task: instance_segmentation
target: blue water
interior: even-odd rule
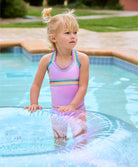
[[[85,103],[87,109],[115,116],[137,127],[138,127],[138,80],[137,76],[131,73],[125,71],[114,66],[106,65],[96,65],[90,64],[90,76],[88,90],[85,99]],[[27,60],[23,55],[19,54],[13,54],[15,55],[8,54],[2,55],[1,53],[0,58],[0,106],[14,106],[23,107],[29,104],[30,96],[29,98],[30,92],[30,88],[32,84],[34,77],[38,67],[38,63],[34,63]],[[40,94],[39,103],[44,108],[51,108],[51,99],[49,83],[48,79],[48,75],[46,74],[41,90]]]
[[[137,129],[122,121],[114,117],[103,114],[97,112],[89,111],[86,112],[86,121],[83,119],[85,112],[76,111],[75,112],[54,112],[49,109],[38,111],[32,114],[22,108],[5,108],[1,107],[0,110],[0,122],[2,128],[0,132],[0,166],[5,167],[23,167],[27,166],[32,167],[38,167],[42,166],[47,167],[47,166],[52,167],[73,167],[119,167],[136,167],[138,162],[137,158],[138,152],[138,147],[137,143],[138,139],[138,133]],[[67,135],[67,140],[60,138],[54,140],[52,128],[55,122],[51,121],[52,118],[59,123],[60,127],[56,124],[56,129],[61,127],[63,132],[63,124],[69,124]],[[85,125],[87,125],[87,131],[81,134],[79,129]],[[80,134],[73,138],[73,132]],[[69,128],[73,126],[73,129]],[[60,132],[60,129],[57,131]]]
[[[3,55],[1,53],[0,58],[0,128],[0,166],[5,167],[23,167],[27,166],[32,167],[38,167],[42,166],[47,167],[71,167],[90,167],[136,167],[138,162],[138,132],[136,128],[138,125],[137,111],[138,105],[138,83],[136,76],[114,66],[98,65],[90,64],[90,76],[88,89],[85,101],[87,110],[86,115],[86,120],[83,118],[85,113],[77,112],[62,113],[58,114],[51,110],[51,101],[48,75],[45,77],[40,94],[39,103],[44,108],[50,108],[35,112],[33,114],[21,108],[29,104],[30,89],[39,63],[33,63],[29,61],[22,55],[18,54],[14,55],[9,54]],[[67,140],[60,138],[55,140],[53,134],[53,122],[51,121],[53,117],[57,127],[62,128],[61,133],[65,130],[64,125],[68,124],[67,136]],[[86,126],[87,130],[84,134],[80,133],[80,129]],[[79,134],[74,139],[73,134]],[[73,125],[74,129],[70,129]]]

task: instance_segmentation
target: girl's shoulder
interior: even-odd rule
[[[78,61],[79,59],[80,64],[82,64],[84,62],[88,62],[89,64],[89,58],[87,54],[77,51]]]
[[[45,55],[41,58],[40,63],[41,64],[42,64],[46,66],[48,65],[51,59],[52,55],[52,53],[50,53]]]

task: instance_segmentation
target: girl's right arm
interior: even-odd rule
[[[41,87],[43,81],[47,68],[47,66],[50,60],[51,54],[50,54],[43,56],[40,61],[39,64],[37,72],[35,76],[35,78],[31,87],[30,94],[30,104],[31,102],[30,106],[26,106],[25,109],[29,109],[27,110],[32,112],[37,110],[38,109],[42,109],[42,107],[38,105],[38,100]]]

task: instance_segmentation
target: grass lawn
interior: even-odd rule
[[[98,32],[108,32],[127,31],[134,31],[138,30],[138,14],[137,16],[121,17],[113,17],[96,19],[92,19],[78,20],[78,21],[80,28]],[[2,24],[1,23],[0,28],[41,28],[46,26],[46,24],[42,22],[27,22],[25,23],[16,23]],[[93,12],[85,10],[86,11],[81,10],[77,10],[73,13],[77,16],[82,16],[97,15],[101,15],[110,14],[108,13],[101,13]],[[27,15],[31,16],[40,17],[41,15],[42,9],[34,9],[30,8],[28,9],[28,13]],[[61,10],[52,10],[52,16],[58,14],[62,13],[67,10],[65,9]]]
[[[110,32],[127,31],[137,31],[138,29],[138,24],[137,19],[138,21],[138,14],[137,16],[121,17],[110,17],[108,18],[92,19],[78,20],[78,21],[80,28],[86,29],[91,31],[102,32]],[[18,23],[2,24],[1,23],[0,28],[41,28],[46,27],[46,24],[42,22],[30,22],[28,23]]]
[[[112,17],[108,18],[94,19],[88,19],[84,21],[85,20],[78,20],[78,21],[80,28],[82,28],[93,31],[100,32],[110,32],[127,31],[137,31],[138,29],[138,14],[137,16],[121,17]]]
[[[46,24],[42,22],[27,22],[25,23],[16,23],[2,24],[1,23],[0,28],[42,28],[46,27]]]
[[[79,10],[77,10],[73,13],[77,16],[82,16],[97,15],[113,15],[110,13],[104,13],[106,12],[102,13],[94,12]],[[27,15],[32,16],[42,17],[41,16],[42,9],[29,9]],[[64,9],[62,10],[52,10],[51,14],[52,16],[55,15],[63,13],[65,13],[63,12],[68,10]]]

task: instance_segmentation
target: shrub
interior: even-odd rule
[[[0,0],[1,11],[0,15],[1,13],[0,17],[7,18],[23,17],[24,16],[27,14],[27,8],[25,2],[22,0]]]
[[[64,4],[64,0],[57,0],[59,1],[55,0],[49,0],[48,3],[48,5],[53,5],[51,6],[56,5],[63,5]]]
[[[81,9],[85,9],[90,8],[81,2],[77,1],[73,3],[69,3],[68,6],[70,8],[75,8],[78,9],[76,8]]]
[[[43,0],[24,0],[24,1],[29,3],[30,5],[37,6],[42,6],[42,4]]]
[[[75,0],[82,3],[87,6],[94,8],[105,9],[117,9],[118,10],[123,9],[121,5],[119,4],[119,0]]]

